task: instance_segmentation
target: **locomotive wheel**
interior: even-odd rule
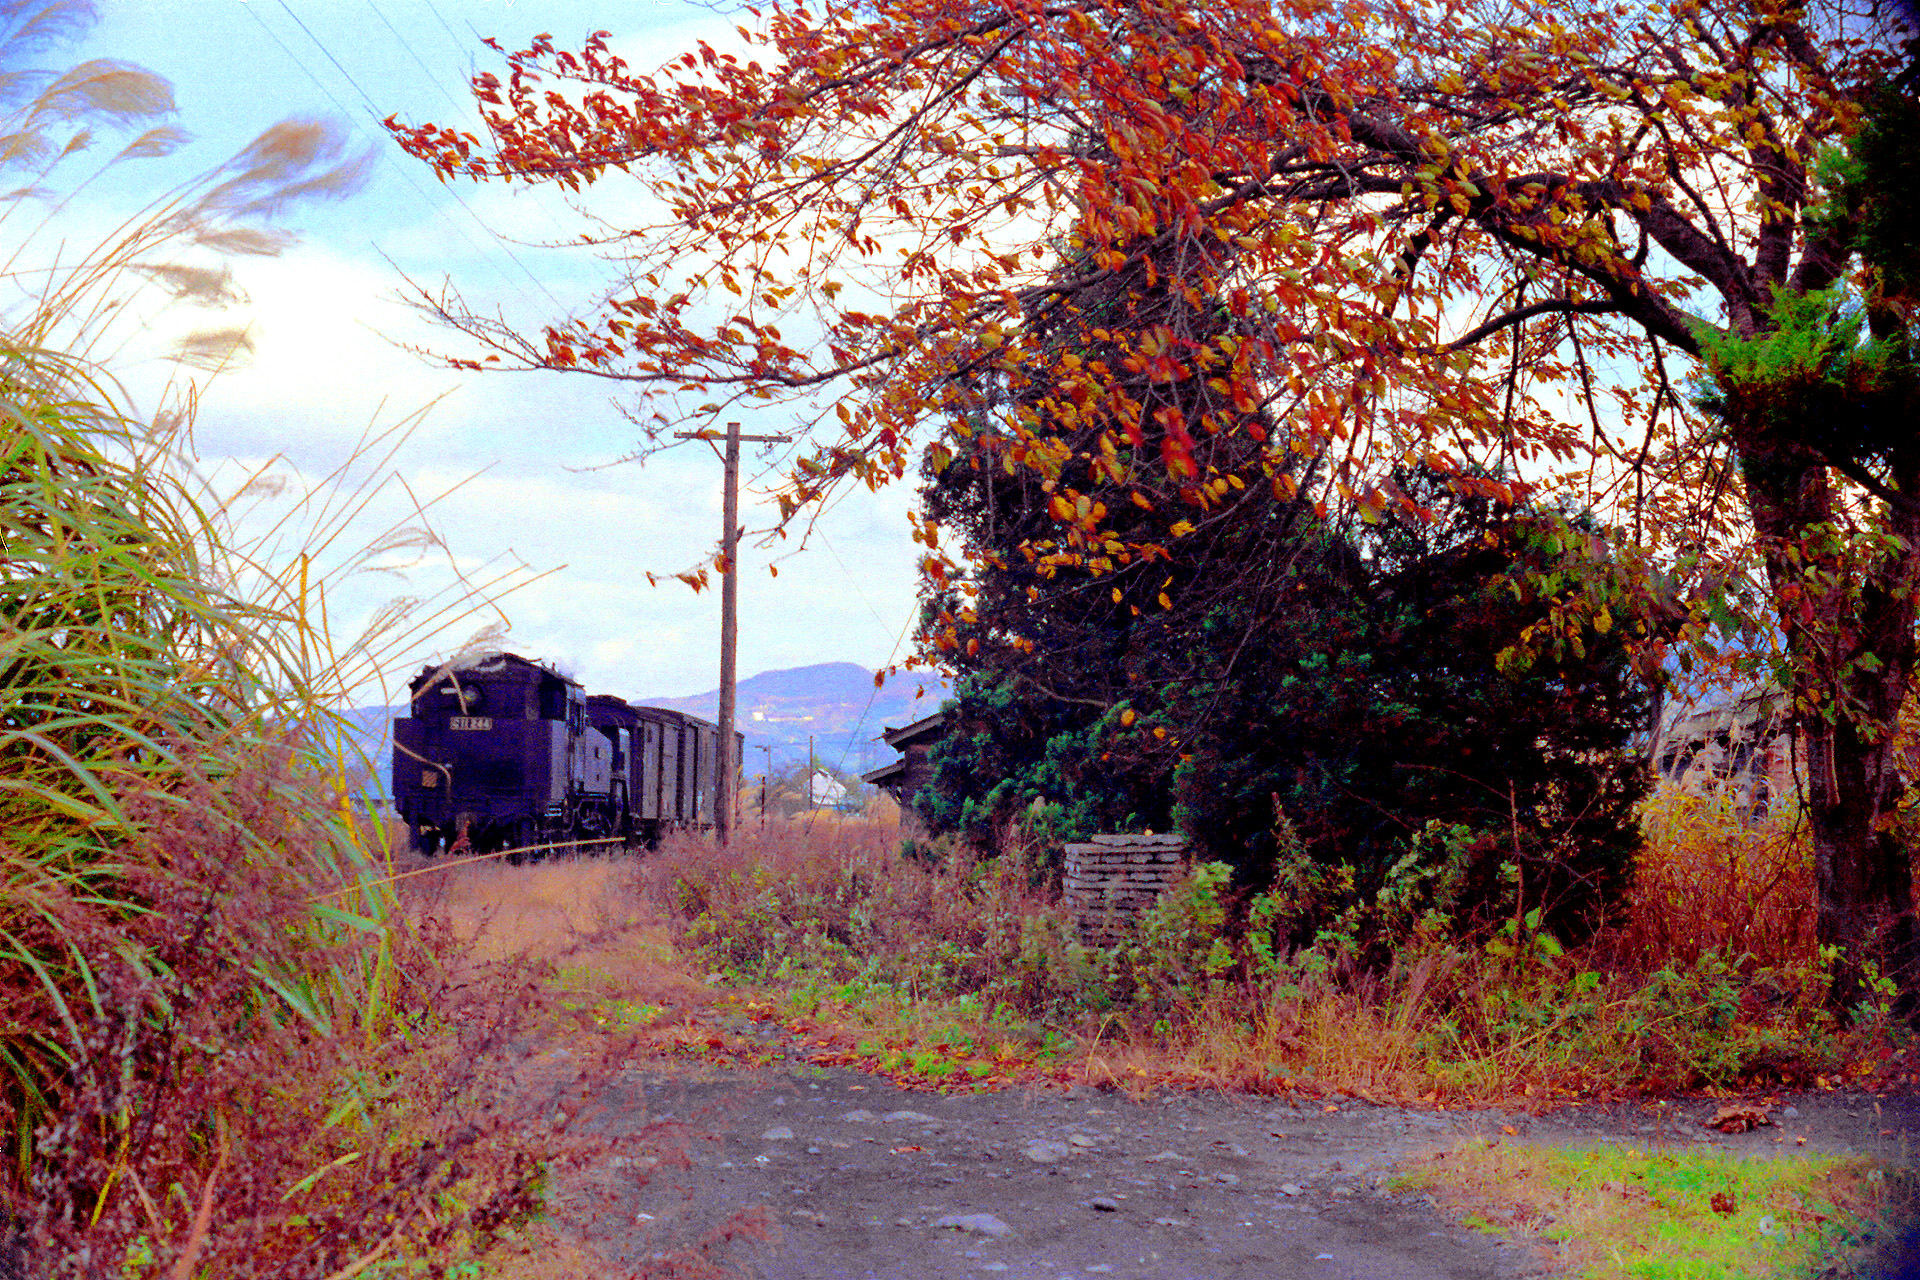
[[[538,852],[525,852],[531,847],[543,843],[540,826],[534,819],[524,818],[512,823],[507,846],[511,851],[507,855],[507,861],[512,865],[520,865],[526,862],[539,860],[542,855]]]
[[[566,816],[540,821],[534,843],[547,846],[530,855],[530,861],[541,861],[567,853],[566,844],[573,836],[572,823]]]
[[[581,839],[589,841],[603,839],[611,834],[605,811],[592,807],[585,807],[580,812],[577,828]],[[591,854],[600,854],[605,846],[592,845],[581,848],[579,852]]]

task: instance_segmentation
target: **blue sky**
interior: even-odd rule
[[[675,584],[649,587],[643,572],[672,573],[702,558],[718,534],[720,465],[698,443],[640,465],[605,466],[635,442],[602,382],[556,375],[451,373],[403,349],[451,345],[395,300],[405,275],[430,286],[449,278],[472,300],[534,322],[590,299],[606,268],[589,256],[540,247],[578,228],[553,192],[444,186],[385,140],[378,117],[471,124],[465,82],[474,69],[498,65],[479,38],[493,35],[510,49],[545,31],[565,45],[603,27],[634,65],[656,65],[700,38],[724,42],[734,19],[704,7],[676,4],[572,4],[533,0],[107,0],[78,56],[134,61],[170,79],[191,146],[167,159],[130,167],[92,189],[75,225],[120,214],[163,187],[218,163],[279,118],[325,116],[344,122],[375,157],[366,185],[353,199],[292,214],[301,242],[279,258],[236,263],[255,351],[246,366],[214,377],[200,400],[195,442],[210,475],[230,477],[279,456],[275,472],[305,484],[337,467],[363,429],[426,411],[392,467],[422,497],[466,481],[431,516],[462,572],[515,557],[537,571],[557,571],[503,599],[513,649],[562,663],[591,688],[635,696],[675,696],[713,687],[718,600]],[[843,659],[876,668],[906,650],[902,637],[913,615],[914,554],[903,515],[912,494],[899,485],[879,495],[852,492],[826,515],[809,547],[766,574],[767,551],[748,550],[743,578],[740,673]],[[430,563],[337,587],[332,610],[347,629],[389,597],[430,592],[448,573]],[[149,409],[169,369],[136,342],[115,371]],[[426,637],[395,664],[398,679],[463,642],[470,623]],[[405,506],[405,492],[391,487],[369,512],[370,523]],[[629,195],[612,189],[588,194],[604,212]],[[790,422],[747,417],[747,431],[778,432]],[[751,528],[768,520],[748,494],[743,519]]]

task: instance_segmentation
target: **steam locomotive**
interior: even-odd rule
[[[718,728],[708,721],[668,709],[632,705],[615,695],[587,695],[579,684],[548,666],[505,652],[450,666],[425,668],[409,685],[411,717],[395,719],[393,730],[393,800],[419,851],[430,854],[450,846],[463,834],[477,851],[614,837],[651,846],[669,829],[711,827],[714,817],[716,770],[721,766]],[[739,778],[744,736],[736,732],[727,763]]]

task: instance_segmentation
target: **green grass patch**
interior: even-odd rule
[[[980,1082],[1028,1067],[1049,1067],[1071,1052],[1075,1043],[1070,1036],[1017,1018],[1005,1004],[990,1008],[975,994],[931,994],[906,984],[883,981],[867,973],[842,982],[791,958],[761,991],[774,1017],[804,1019],[854,1032],[853,1051],[882,1073],[943,1087]]]
[[[603,1030],[616,1031],[637,1030],[652,1025],[663,1017],[668,1009],[661,1003],[633,1000],[603,993],[609,984],[609,978],[589,965],[560,965],[548,985],[555,992],[557,1008],[569,1013],[589,1012],[595,1024]]]
[[[1911,1218],[1919,1193],[1914,1175],[1873,1160],[1819,1156],[1785,1156],[1769,1159],[1707,1151],[1651,1150],[1605,1144],[1580,1149],[1476,1139],[1417,1160],[1399,1181],[1404,1188],[1432,1191],[1469,1229],[1508,1233],[1546,1253],[1556,1274],[1599,1280],[1739,1280],[1757,1276],[1846,1276],[1874,1274],[1867,1257]]]

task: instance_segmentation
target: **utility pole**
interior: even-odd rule
[[[764,756],[763,780],[760,794],[759,813],[761,827],[764,828],[766,822],[768,793],[771,781],[771,746],[763,744],[761,748]]]
[[[790,435],[742,435],[739,422],[727,422],[722,456],[724,465],[721,607],[720,673],[717,747],[715,803],[715,836],[721,848],[729,844],[736,800],[736,789],[740,764],[734,757],[734,732],[736,688],[738,549],[739,536],[738,499],[740,442],[789,443]],[[715,432],[676,432],[676,438],[715,441]]]

